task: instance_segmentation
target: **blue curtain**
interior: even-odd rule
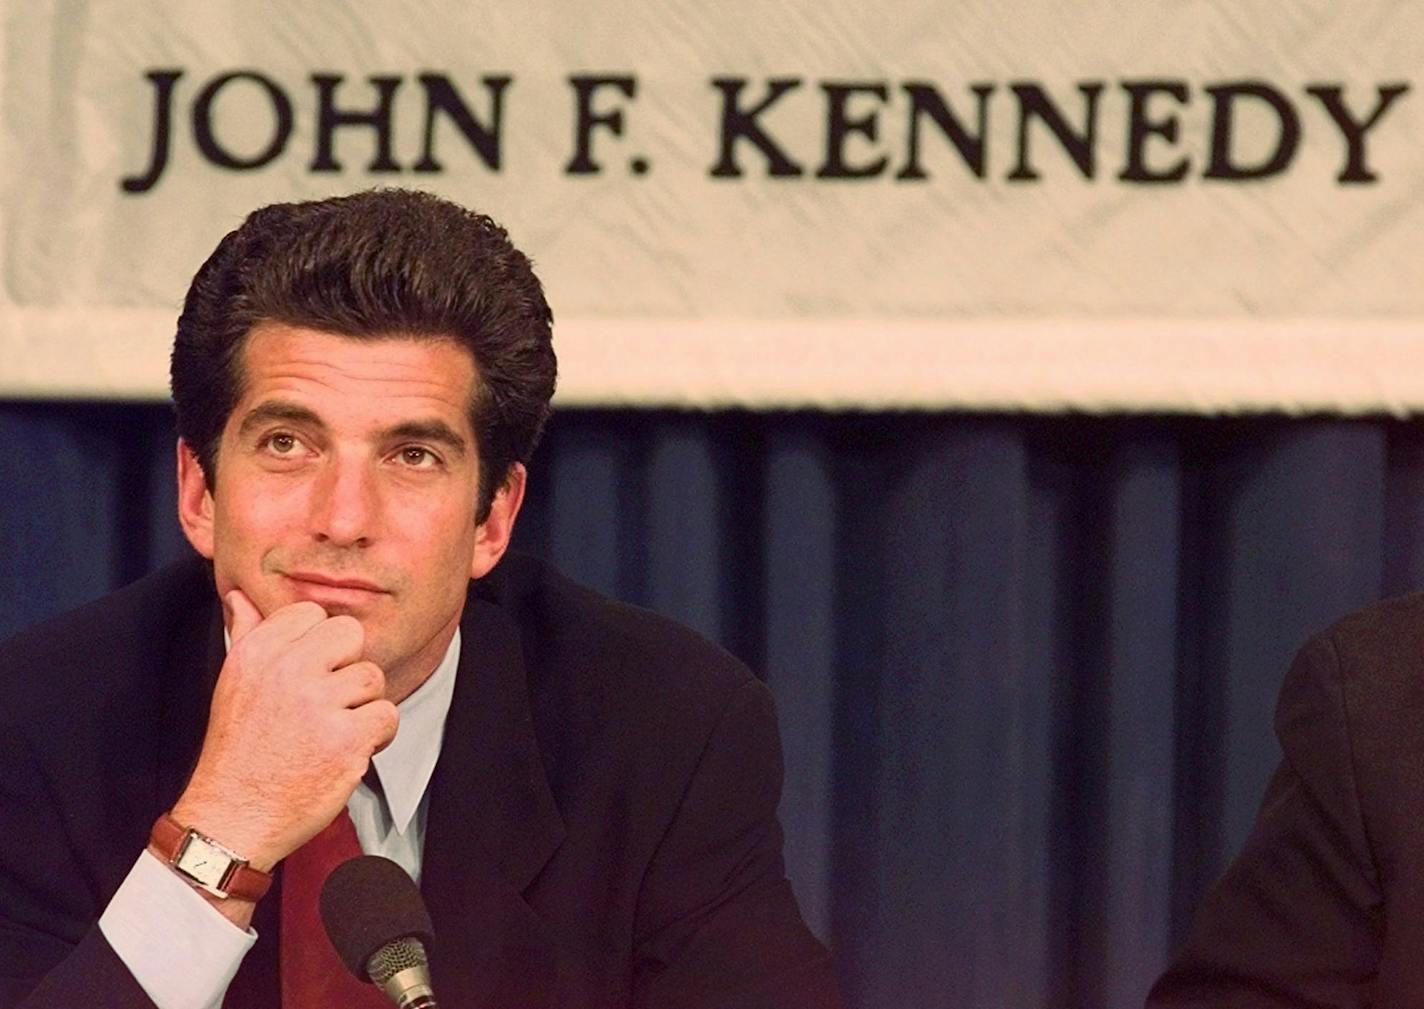
[[[1139,1003],[1203,892],[1244,836],[1277,751],[1269,726],[1276,690],[1291,655],[1307,634],[1349,609],[1424,582],[1424,437],[1411,425],[1383,420],[772,414],[567,411],[557,416],[537,461],[517,541],[596,589],[667,613],[707,633],[762,672],[777,697],[788,761],[784,802],[789,869],[811,926],[834,947],[848,999],[859,1009],[1131,1006]],[[0,636],[131,580],[185,550],[174,517],[171,416],[161,405],[0,403],[0,543]]]

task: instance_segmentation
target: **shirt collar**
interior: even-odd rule
[[[444,656],[430,677],[398,705],[400,720],[397,735],[385,749],[374,755],[372,762],[381,784],[394,829],[404,835],[418,809],[441,751],[446,720],[453,694],[461,644],[461,636],[458,627]]]

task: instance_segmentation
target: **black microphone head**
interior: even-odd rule
[[[373,855],[361,855],[338,865],[329,876],[320,894],[320,912],[325,928],[335,950],[352,973],[362,981],[369,981],[368,964],[372,956],[383,947],[403,938],[413,938],[428,947],[433,937],[432,923],[418,888],[406,871],[390,859]]]

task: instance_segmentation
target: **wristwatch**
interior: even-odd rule
[[[246,859],[220,843],[191,827],[183,827],[169,813],[163,813],[154,824],[150,837],[150,846],[160,858],[189,883],[220,898],[234,898],[255,902],[266,893],[272,882],[272,876],[251,866]]]

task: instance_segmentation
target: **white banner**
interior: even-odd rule
[[[1204,3],[898,2],[878,6],[844,0],[563,3],[188,4],[133,0],[5,5],[0,76],[0,396],[162,397],[173,322],[190,276],[221,236],[257,205],[390,184],[426,188],[495,216],[534,259],[555,311],[563,404],[606,404],[1225,411],[1266,409],[1412,412],[1424,408],[1424,286],[1419,283],[1424,145],[1417,74],[1424,8],[1403,2]]]

